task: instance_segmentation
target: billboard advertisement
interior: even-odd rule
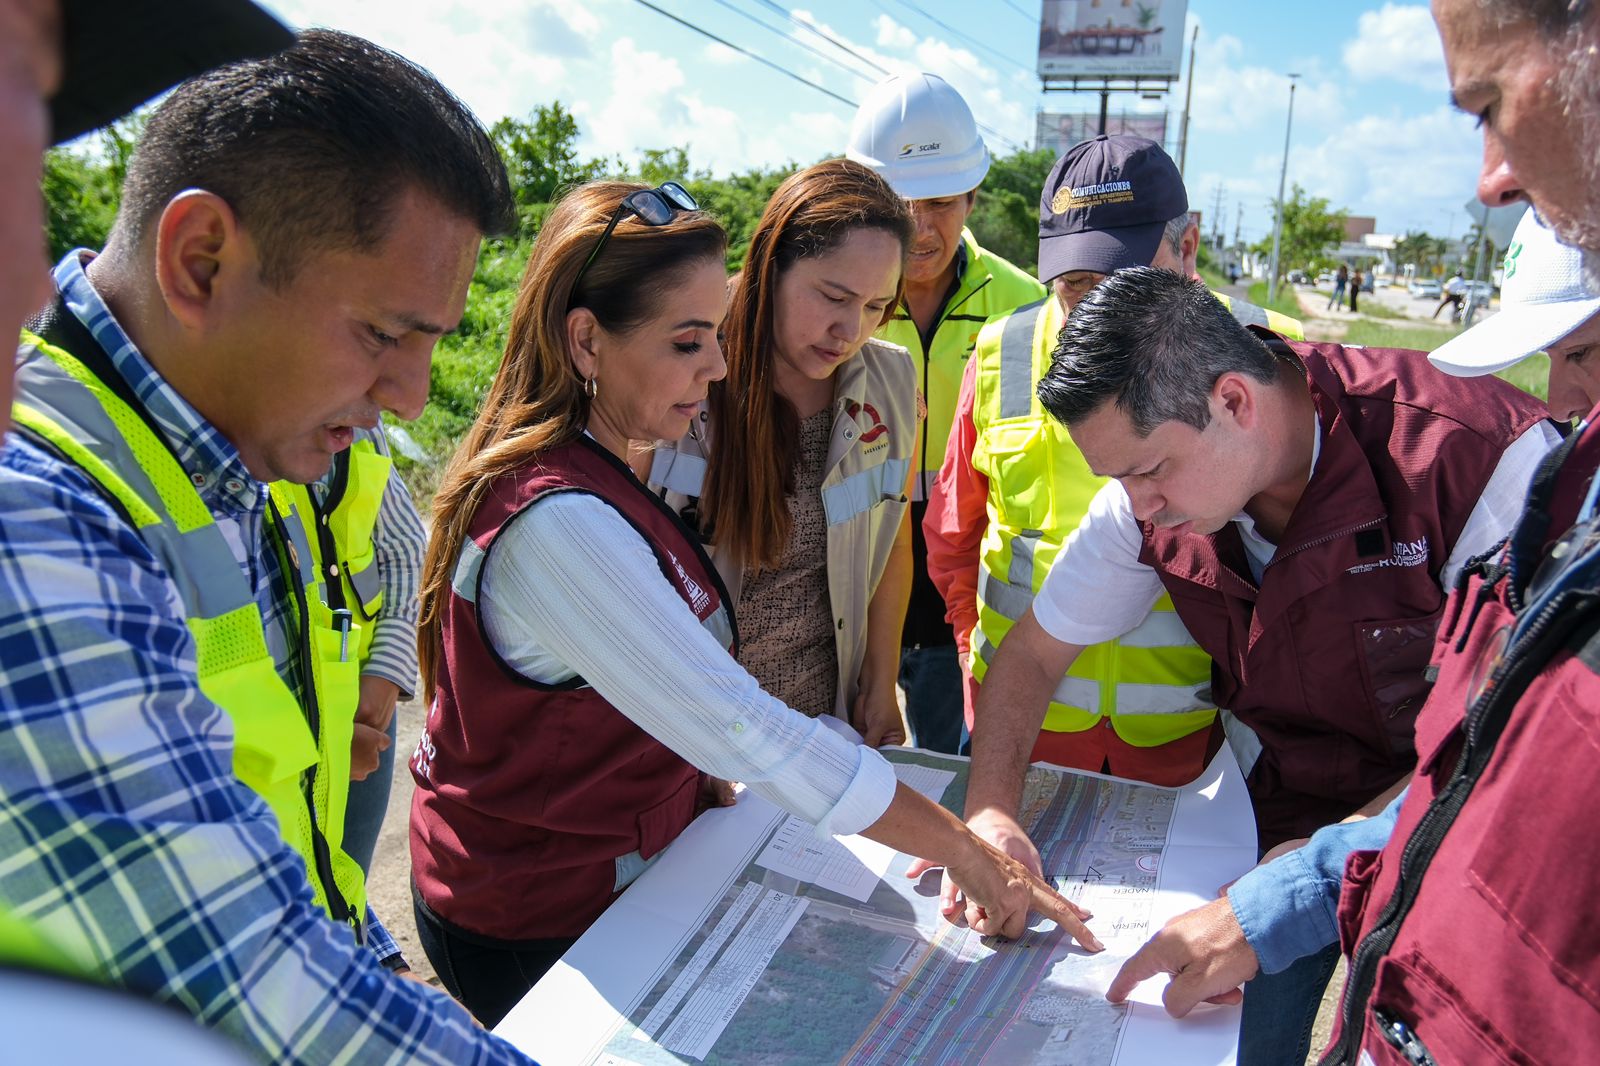
[[[1177,80],[1180,71],[1187,0],[1042,0],[1038,73],[1042,79],[1128,77]]]
[[[1073,145],[1096,136],[1099,132],[1099,112],[1077,113],[1039,113],[1036,135],[1036,148],[1047,149],[1058,157]],[[1107,115],[1105,133],[1110,134],[1132,134],[1165,144],[1167,114],[1163,112],[1151,113],[1113,113]]]

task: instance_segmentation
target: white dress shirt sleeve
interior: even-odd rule
[[[581,676],[616,709],[697,768],[714,776],[743,782],[753,791],[816,825],[819,833],[852,834],[876,822],[890,805],[897,784],[893,768],[876,750],[853,744],[773,698],[720,645],[666,579],[650,546],[612,506],[589,494],[563,492],[540,501],[503,531],[486,561],[481,588],[481,608],[487,634],[497,652],[518,670],[538,679],[552,661]]]
[[[1092,645],[1120,637],[1143,622],[1164,590],[1157,572],[1139,561],[1142,535],[1126,493],[1119,482],[1110,481],[1095,495],[1079,527],[1069,535],[1033,603],[1034,618],[1055,639],[1073,645]]]

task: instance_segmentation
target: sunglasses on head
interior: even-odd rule
[[[679,212],[698,210],[697,200],[677,181],[668,181],[656,188],[635,191],[624,197],[581,268],[572,287],[573,299],[579,291],[584,276],[621,220],[631,214],[647,225],[658,226],[666,224]]]

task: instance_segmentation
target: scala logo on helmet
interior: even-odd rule
[[[909,143],[904,145],[899,155],[900,158],[916,155],[921,155],[939,152],[942,146],[941,142],[933,142],[924,144]]]
[[[853,401],[847,405],[847,413],[866,429],[858,436],[862,445],[869,444],[888,434],[889,430],[871,403],[859,404]]]

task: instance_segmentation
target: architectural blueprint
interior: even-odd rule
[[[829,839],[747,792],[732,807],[702,816],[616,903],[496,1030],[545,1064],[810,1066],[819,1063],[1049,1063],[1078,1066],[1136,1066],[1143,1063],[1231,1063],[1235,1049],[1238,1009],[1216,1007],[1176,1022],[1159,1009],[1162,980],[1145,983],[1130,1006],[1111,1006],[1103,995],[1122,961],[1169,917],[1205,901],[1254,863],[1255,831],[1243,782],[1226,749],[1198,782],[1184,789],[1167,789],[1046,767],[1029,770],[1020,818],[1039,847],[1046,873],[1066,896],[1095,913],[1091,925],[1108,950],[1089,956],[1043,918],[1014,943],[983,938],[939,916],[937,872],[914,882],[903,876],[912,859],[859,837]],[[890,750],[900,780],[959,813],[964,802],[967,761],[913,750]]]

